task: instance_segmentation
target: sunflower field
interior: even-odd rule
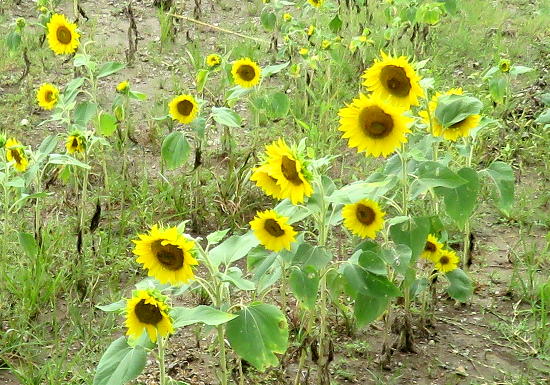
[[[250,0],[239,3],[220,0],[0,0],[0,323],[0,385],[124,385],[219,385],[454,384],[548,385],[550,380],[550,8],[549,0]]]

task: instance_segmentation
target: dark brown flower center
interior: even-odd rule
[[[244,64],[246,65],[241,65],[237,70],[237,74],[238,74],[240,78],[246,81],[250,81],[254,79],[256,75],[256,73],[254,67]]]
[[[464,119],[449,126],[448,128],[451,129],[456,129],[460,128],[466,121],[467,119],[468,118]]]
[[[11,150],[10,150],[12,158],[16,161],[16,164],[21,164],[22,162],[22,157],[19,149],[13,149]]]
[[[424,250],[427,251],[431,252],[435,252],[436,250],[436,245],[434,243],[427,241],[429,242],[426,242]]]
[[[371,225],[374,221],[376,216],[374,211],[372,208],[362,204],[358,204],[356,210],[356,217],[358,221],[365,225]]]
[[[276,220],[270,218],[265,220],[264,225],[264,229],[271,235],[275,237],[280,237],[284,235],[285,233]]]
[[[283,155],[281,163],[281,171],[284,177],[288,180],[295,185],[299,185],[303,184],[303,182],[299,175],[297,168],[296,161],[291,159]]]
[[[191,113],[194,107],[192,102],[188,100],[181,100],[177,105],[177,109],[180,114],[185,116],[189,116]]]
[[[370,106],[364,108],[359,115],[359,122],[364,134],[373,139],[380,139],[386,137],[392,132],[394,124],[391,115],[387,114],[379,106]]]
[[[441,265],[445,265],[449,264],[450,261],[448,257],[446,256],[442,256],[439,261],[439,262]]]
[[[60,43],[64,44],[68,44],[72,41],[72,36],[70,31],[67,27],[63,26],[59,26],[56,32],[57,39]]]
[[[140,322],[148,324],[155,325],[161,321],[163,317],[158,307],[152,304],[145,303],[145,299],[142,299],[135,307],[134,311],[136,316]]]
[[[163,240],[158,240],[153,242],[151,246],[152,253],[156,256],[157,260],[166,268],[169,270],[176,271],[183,267],[184,263],[184,251],[174,245],[170,244],[162,245]]]
[[[54,101],[53,91],[49,90],[45,93],[44,97],[46,101],[46,102],[50,102]]]
[[[406,71],[401,67],[396,66],[392,65],[388,65],[381,69],[380,79],[382,83],[386,89],[389,93],[398,97],[404,97],[408,96],[411,89],[411,84],[410,80],[407,76]]]
[[[71,143],[71,147],[74,149],[78,148],[79,142],[78,144],[78,139],[75,137],[74,136]]]

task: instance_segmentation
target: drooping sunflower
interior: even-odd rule
[[[214,68],[221,64],[222,59],[221,58],[219,55],[215,54],[209,54],[206,59],[206,63],[209,68]]]
[[[324,0],[308,0],[308,3],[317,8],[321,6],[323,4]]]
[[[351,148],[357,148],[358,152],[363,152],[367,155],[377,156],[381,155],[385,157],[392,153],[403,143],[407,142],[406,134],[411,132],[407,125],[412,119],[403,115],[403,110],[394,107],[373,96],[368,97],[361,93],[358,98],[353,100],[351,104],[339,110],[340,122],[339,130],[344,132],[342,137],[348,139],[348,146]]]
[[[434,262],[435,264],[435,269],[443,273],[447,273],[456,269],[460,260],[460,258],[456,255],[454,251],[443,249],[439,254],[439,255]]]
[[[258,167],[254,168],[250,180],[256,183],[256,185],[262,189],[266,195],[271,196],[276,199],[282,199],[284,198],[281,190],[281,186],[277,184],[277,180],[269,175],[268,166],[264,164]]]
[[[343,225],[354,234],[362,238],[368,237],[372,239],[376,238],[376,233],[382,229],[384,225],[384,218],[385,214],[381,209],[377,202],[369,199],[364,199],[353,204],[345,205],[342,211],[343,221]]]
[[[192,266],[199,264],[194,256],[194,242],[185,238],[184,236],[180,234],[176,227],[165,229],[154,224],[148,234],[138,234],[139,240],[133,240],[135,246],[133,253],[139,257],[135,260],[148,270],[148,275],[153,277],[163,284],[168,283],[172,285],[176,285],[186,283],[194,278]]]
[[[435,263],[440,253],[443,249],[443,245],[434,235],[430,234],[427,238],[424,249],[421,255],[421,257],[431,261]]]
[[[69,154],[79,153],[83,153],[84,152],[86,147],[85,138],[80,132],[74,132],[67,136],[65,145],[66,149]]]
[[[261,78],[261,69],[258,64],[248,58],[243,58],[238,60],[233,63],[231,72],[235,83],[245,88],[250,88],[256,86],[259,82]]]
[[[71,54],[75,52],[80,44],[79,41],[80,36],[77,30],[77,25],[69,22],[63,14],[54,14],[52,16],[47,24],[47,37],[50,48],[54,51],[55,54]]]
[[[180,123],[185,124],[192,122],[198,114],[198,104],[193,96],[185,94],[175,97],[169,104],[169,109],[171,117],[175,120],[178,120]]]
[[[283,249],[290,250],[292,242],[296,241],[295,237],[297,233],[291,225],[287,223],[289,218],[277,214],[274,210],[267,210],[263,212],[257,212],[256,216],[250,223],[251,228],[260,242],[266,249],[277,252]]]
[[[52,110],[58,102],[59,96],[59,89],[53,85],[48,83],[46,83],[41,85],[37,92],[36,96],[39,106],[46,110]]]
[[[361,76],[365,79],[363,85],[376,96],[394,106],[409,109],[411,105],[418,105],[418,98],[424,95],[423,91],[420,85],[420,78],[405,56],[397,57],[391,57],[381,51],[382,60],[375,59],[375,63]]]
[[[431,117],[431,129],[434,136],[442,137],[447,140],[451,141],[455,141],[460,138],[468,136],[471,130],[479,125],[482,117],[478,114],[473,114],[458,122],[446,128],[442,126],[435,116],[435,112],[437,108],[440,97],[450,95],[462,95],[463,93],[462,88],[453,88],[443,94],[439,93],[439,92],[434,95],[428,105],[430,112],[429,116],[427,111],[420,111],[419,114],[423,119],[424,123],[428,124],[428,130],[430,130],[430,121],[429,117]]]
[[[312,178],[307,169],[299,158],[295,151],[288,146],[283,139],[279,139],[266,147],[267,160],[266,165],[266,170],[269,176],[276,180],[281,190],[281,197],[290,199],[293,204],[302,203],[306,197],[312,196],[313,189],[309,181]]]
[[[138,339],[145,329],[150,339],[154,343],[157,341],[158,335],[165,337],[174,332],[172,320],[168,313],[170,308],[166,302],[166,298],[159,293],[152,290],[135,290],[131,299],[127,299],[126,312],[126,320],[125,325],[128,329],[126,334],[132,339]]]
[[[121,82],[116,86],[116,91],[120,93],[127,93],[129,89],[129,81],[126,80]]]
[[[29,162],[25,154],[24,149],[21,143],[14,138],[10,138],[5,142],[6,160],[9,162],[14,162],[13,166],[16,170],[20,172],[24,172],[28,167]]]

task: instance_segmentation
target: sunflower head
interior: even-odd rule
[[[194,97],[190,95],[185,94],[175,97],[169,104],[169,110],[170,114],[173,119],[178,121],[183,124],[190,123],[194,120],[198,113],[199,108],[197,103]]]
[[[221,63],[222,60],[220,56],[216,54],[211,54],[207,56],[206,61],[206,65],[211,69],[218,67]]]
[[[269,175],[269,170],[267,164],[265,164],[255,168],[254,167],[250,180],[256,183],[256,185],[262,189],[266,195],[271,196],[276,199],[282,199],[284,198],[282,193],[281,186],[277,184],[277,180]]]
[[[321,43],[321,47],[324,51],[325,50],[329,49],[332,43],[330,42],[332,41],[327,40],[323,40]]]
[[[434,261],[435,265],[434,264],[435,269],[443,273],[447,273],[456,269],[460,260],[454,251],[442,249],[439,254]]]
[[[121,82],[116,86],[116,91],[120,93],[127,94],[130,88],[129,81],[126,80]]]
[[[80,153],[84,153],[86,146],[86,139],[84,135],[79,131],[75,131],[68,135],[65,144],[66,149],[69,154]]]
[[[310,25],[307,29],[306,32],[307,36],[311,36],[315,33],[315,29],[316,29],[314,25]]]
[[[363,85],[376,96],[387,101],[391,104],[400,108],[407,109],[412,105],[418,105],[418,98],[423,97],[424,93],[420,85],[420,78],[405,56],[397,57],[391,57],[382,52],[382,60],[376,59],[374,64],[370,68],[366,70],[362,77],[365,79]]]
[[[462,137],[465,137],[469,135],[472,129],[478,126],[481,120],[481,116],[478,114],[473,114],[458,122],[446,128],[439,122],[435,116],[435,112],[438,106],[440,97],[451,95],[462,95],[464,91],[460,88],[453,88],[442,94],[437,92],[432,98],[428,105],[430,111],[430,115],[427,111],[420,111],[419,114],[427,126],[428,130],[431,130],[432,135],[443,138],[450,141],[455,141]],[[430,117],[431,119],[431,125],[430,122]]]
[[[149,337],[152,342],[156,342],[159,335],[165,337],[174,332],[172,320],[168,313],[170,308],[167,302],[167,298],[154,290],[137,290],[133,292],[132,298],[127,300],[126,311],[126,320],[125,324],[128,329],[126,334],[132,339],[136,339],[140,337],[145,329]]]
[[[20,172],[24,172],[28,168],[29,162],[25,154],[24,149],[21,143],[14,138],[11,138],[6,141],[5,146],[6,158],[7,162],[13,162],[13,166],[16,170]]]
[[[499,63],[499,70],[504,73],[508,73],[510,71],[511,67],[511,61],[508,59],[501,59]]]
[[[273,210],[265,210],[267,211],[257,213],[255,217],[250,223],[251,228],[260,242],[266,249],[277,252],[283,249],[291,250],[291,243],[295,241],[295,237],[297,233],[289,223],[288,225],[288,218],[278,214]]]
[[[258,64],[248,58],[244,58],[238,60],[233,63],[231,72],[235,83],[245,88],[250,88],[256,86],[259,82],[261,78],[261,69]]]
[[[312,178],[311,174],[304,159],[301,158],[298,151],[289,147],[282,138],[265,147],[266,151],[265,170],[270,177],[274,179],[281,190],[280,197],[290,199],[293,204],[302,203],[306,197],[312,196],[313,190],[310,182]]]
[[[377,156],[381,155],[385,157],[392,153],[404,143],[407,142],[406,134],[411,132],[408,126],[411,119],[403,115],[404,110],[395,108],[389,104],[384,102],[380,99],[373,96],[367,97],[361,93],[358,98],[353,100],[351,104],[339,110],[340,122],[339,130],[344,132],[342,137],[348,139],[348,146],[351,148],[357,148],[358,152],[365,152],[365,155]]]
[[[77,25],[73,23],[69,23],[65,16],[61,14],[54,14],[52,16],[47,24],[47,38],[50,47],[55,54],[71,54],[75,52],[80,44],[79,41],[80,36],[77,30]]]
[[[288,13],[284,13],[283,16],[283,20],[287,22],[291,21],[293,17],[292,16],[292,15]]]
[[[307,48],[302,48],[299,50],[299,54],[302,56],[307,56],[309,53],[309,49]]]
[[[433,235],[431,233],[427,238],[424,249],[421,255],[421,257],[431,261],[435,263],[440,253],[443,248],[443,244],[439,242],[437,238]]]
[[[384,225],[384,219],[385,213],[380,208],[377,202],[369,199],[364,199],[353,204],[345,205],[342,210],[343,222],[344,226],[354,234],[362,238],[368,237],[372,239],[376,238],[376,233],[382,229]]]
[[[186,283],[194,278],[194,273],[192,267],[199,263],[194,257],[195,251],[195,246],[194,241],[188,240],[185,236],[181,235],[176,227],[165,229],[154,224],[148,234],[138,234],[139,240],[133,240],[135,246],[133,253],[139,257],[135,260],[148,270],[148,275],[153,277],[163,284],[168,283],[172,285],[177,285]]]
[[[325,0],[308,0],[308,3],[313,6],[317,8],[321,7],[324,1]]]
[[[39,106],[46,110],[52,110],[58,102],[59,96],[59,89],[53,85],[48,83],[46,83],[41,85],[37,92],[36,97]]]

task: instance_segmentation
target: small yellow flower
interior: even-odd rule
[[[328,40],[323,40],[321,44],[321,48],[324,50],[325,50],[329,49],[332,43]]]
[[[257,213],[255,217],[250,223],[251,228],[260,242],[266,249],[277,252],[283,249],[291,250],[291,243],[295,241],[295,237],[297,233],[291,225],[287,223],[289,218],[280,215],[273,210],[265,210],[267,211]]]
[[[308,0],[308,3],[317,8],[318,8],[323,5],[324,0]]]
[[[25,154],[24,149],[21,143],[14,138],[10,138],[5,142],[6,160],[9,162],[14,162],[13,166],[16,170],[20,172],[24,172],[28,167],[29,162]]]
[[[310,25],[307,30],[306,32],[308,36],[312,36],[314,34],[315,30],[316,29],[314,25]]]
[[[508,73],[510,71],[511,67],[511,61],[507,59],[501,59],[499,63],[499,70],[504,73]]]
[[[435,269],[443,273],[447,273],[454,270],[458,268],[458,264],[460,260],[458,256],[456,255],[454,251],[448,250],[441,250],[441,251],[435,261],[434,260],[435,266],[434,264]]]
[[[283,20],[287,22],[291,21],[292,19],[292,15],[288,13],[284,13],[286,14],[283,14]]]
[[[214,68],[221,64],[222,59],[221,58],[219,55],[215,54],[209,54],[206,59],[206,63],[209,68]]]
[[[299,50],[299,54],[303,56],[307,56],[309,54],[309,50],[306,48],[302,48]]]
[[[173,119],[178,121],[183,124],[191,123],[195,118],[197,116],[199,107],[194,97],[190,95],[185,94],[175,97],[169,104],[169,108],[170,114]]]
[[[126,93],[129,89],[129,83],[126,79],[125,81],[119,83],[116,87],[117,92],[122,93]]]
[[[50,110],[54,108],[58,101],[59,96],[59,92],[58,88],[51,84],[47,83],[41,85],[37,92],[36,96],[39,106],[46,110]]]
[[[261,69],[256,62],[253,61],[248,58],[243,58],[238,60],[233,63],[231,72],[233,76],[235,83],[245,88],[250,88],[256,86],[260,82],[261,76]]]
[[[67,137],[65,145],[68,153],[70,154],[79,153],[83,153],[85,149],[85,138],[81,133],[75,132]]]
[[[79,40],[80,36],[77,30],[77,25],[69,22],[63,14],[54,14],[50,19],[47,25],[47,38],[50,47],[55,54],[71,54],[75,52],[80,44]]]
[[[172,320],[169,314],[170,307],[166,302],[166,297],[153,290],[138,290],[133,293],[132,298],[127,300],[126,311],[126,320],[125,325],[128,329],[126,334],[132,339],[138,339],[145,329],[150,339],[154,343],[157,341],[158,335],[165,337],[174,332]]]

